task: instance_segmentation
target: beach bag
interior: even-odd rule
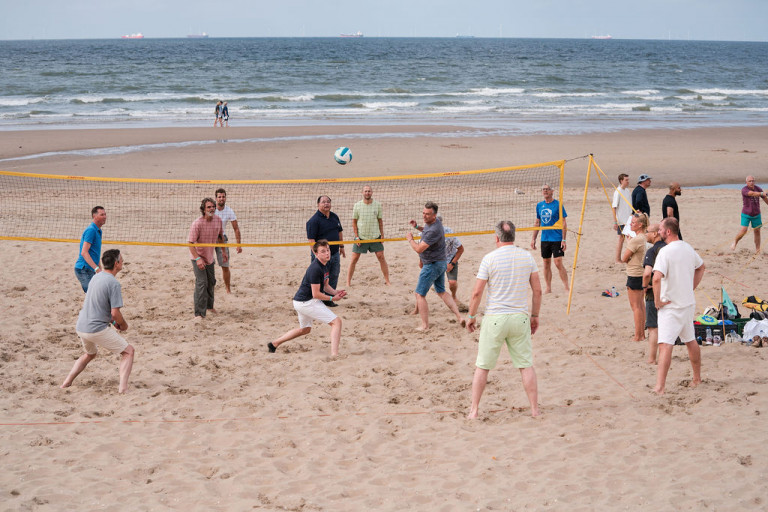
[[[768,336],[768,320],[758,320],[752,319],[743,327],[743,333],[742,338],[745,340],[751,340],[755,336],[765,337]]]
[[[752,309],[756,311],[768,311],[768,302],[765,301],[755,296],[749,296],[743,300],[742,304],[746,307]]]

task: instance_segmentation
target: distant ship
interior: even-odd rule
[[[473,35],[466,35],[458,34],[454,37],[459,38],[475,38],[475,36]]]
[[[609,34],[605,35],[595,35],[591,36],[591,39],[602,40],[608,40],[612,39],[612,36]]]
[[[347,34],[340,34],[340,37],[345,38],[360,38],[364,37],[364,34],[360,31],[355,32],[357,33]]]
[[[122,39],[143,39],[144,37],[145,36],[141,33],[136,33],[132,34],[126,35],[121,36]]]
[[[206,33],[204,32],[200,34],[190,34],[185,37],[189,38],[207,38],[210,36]]]

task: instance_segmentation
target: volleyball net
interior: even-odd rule
[[[345,243],[353,243],[352,213],[354,204],[362,199],[362,188],[368,184],[373,190],[373,199],[383,205],[384,241],[404,240],[411,218],[421,223],[421,212],[427,200],[436,203],[444,225],[463,236],[492,233],[496,222],[510,219],[519,230],[548,229],[536,227],[536,204],[542,200],[541,188],[545,183],[553,188],[557,199],[562,198],[565,164],[565,160],[522,166],[479,170],[382,177],[297,180],[170,180],[87,177],[23,173],[0,171],[0,240],[41,241],[79,243],[82,232],[91,221],[91,208],[103,206],[108,214],[102,243],[165,246],[186,246],[189,227],[201,214],[199,208],[203,197],[215,198],[215,191],[222,187],[226,192],[228,204],[236,214],[243,247],[259,247],[307,245],[306,222],[317,210],[317,198],[325,194],[332,199],[332,210],[342,221]],[[236,245],[229,226],[230,246]]]

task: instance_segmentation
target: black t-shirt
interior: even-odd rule
[[[309,301],[313,298],[311,284],[320,284],[322,292],[324,288],[324,283],[329,279],[329,272],[326,265],[321,264],[319,260],[316,257],[309,266],[303,278],[300,286],[293,299],[293,300],[301,302]]]
[[[679,221],[680,219],[679,215],[678,206],[675,197],[668,194],[664,197],[662,204],[662,215],[664,219],[668,217],[667,211],[668,207],[673,207],[673,217]]]
[[[656,258],[660,249],[664,247],[666,244],[662,239],[654,244],[651,248],[647,250],[644,257],[643,266],[649,266],[653,267],[655,263]],[[649,282],[649,287],[646,291],[646,300],[654,301],[654,296],[652,286],[652,276]]]

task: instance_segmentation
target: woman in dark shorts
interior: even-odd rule
[[[648,218],[642,211],[632,215],[630,227],[636,236],[628,240],[622,252],[622,262],[627,263],[627,294],[633,314],[635,333],[632,341],[643,341],[645,337],[645,313],[644,292],[642,282],[643,270],[643,260],[646,249],[646,232],[648,225]]]

